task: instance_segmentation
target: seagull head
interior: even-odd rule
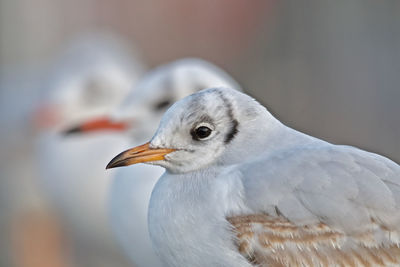
[[[75,43],[56,60],[55,65],[43,85],[47,90],[43,101],[39,104],[34,113],[34,122],[37,127],[41,129],[49,129],[58,131],[72,124],[76,124],[94,117],[100,116],[110,112],[126,97],[132,84],[137,80],[137,77],[142,71],[141,63],[137,60],[132,60],[133,63],[126,62],[128,57],[118,47],[96,39],[92,41],[86,40]]]
[[[156,68],[144,76],[121,104],[106,117],[101,117],[84,123],[68,130],[67,133],[88,132],[103,130],[124,130],[136,140],[143,140],[154,133],[164,113],[173,103],[186,96],[203,89],[214,86],[224,86],[233,88],[240,90],[239,85],[224,71],[209,62],[195,58],[186,58],[169,63]]]
[[[45,101],[41,102],[37,108],[34,115],[36,125],[40,128],[47,128],[59,130],[71,124],[79,123],[81,121],[85,121],[93,117],[98,117],[109,112],[122,101],[123,97],[128,93],[131,82],[131,80],[116,68],[110,66],[103,69],[93,70],[89,73],[85,73],[84,75],[64,77],[50,86],[54,89],[47,95]]]
[[[262,133],[274,128],[277,121],[269,114],[265,108],[249,96],[236,90],[225,88],[211,88],[203,90],[184,98],[176,103],[165,113],[153,138],[146,144],[123,152],[117,156],[108,164],[107,168],[120,167],[143,162],[162,166],[172,173],[182,173],[194,171],[213,165],[230,165],[238,163],[244,158],[259,153],[261,143],[265,136]]]

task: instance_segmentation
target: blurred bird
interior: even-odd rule
[[[40,174],[40,183],[49,199],[60,216],[67,232],[73,238],[75,253],[81,254],[85,261],[94,261],[94,263],[85,263],[80,265],[108,266],[116,263],[111,260],[106,262],[98,258],[111,258],[107,251],[116,251],[107,218],[106,201],[110,174],[101,170],[100,166],[106,162],[111,154],[128,142],[125,136],[117,133],[99,133],[88,136],[66,136],[63,132],[67,126],[78,124],[85,120],[107,114],[120,103],[143,72],[143,65],[137,57],[130,57],[116,40],[93,38],[78,42],[61,57],[53,71],[49,76],[46,86],[50,90],[44,101],[35,114],[35,124],[42,130],[37,145],[37,157]],[[98,124],[88,126],[87,130],[102,126]]]
[[[202,89],[213,86],[228,86],[240,90],[240,86],[224,71],[212,64],[203,60],[194,58],[187,58],[163,65],[149,72],[137,85],[124,101],[112,114],[109,119],[109,125],[122,124],[126,125],[125,129],[135,145],[141,142],[156,130],[159,121],[166,110],[176,101],[190,94]],[[127,254],[137,266],[162,266],[152,249],[147,226],[147,211],[151,192],[155,183],[164,170],[160,168],[143,165],[138,168],[120,170],[116,173],[111,186],[109,203],[111,223],[115,234]],[[82,124],[79,128],[85,128],[85,124],[97,124],[96,120]],[[97,121],[104,121],[103,117]],[[72,131],[76,132],[77,128]]]
[[[0,171],[0,234],[2,238],[0,242],[0,266],[27,266],[32,267],[39,266],[43,267],[48,266],[61,267],[56,262],[56,257],[46,257],[48,255],[41,250],[32,250],[28,244],[31,237],[27,232],[36,230],[35,218],[48,212],[46,202],[37,184],[38,176],[34,156],[34,148],[36,136],[29,119],[34,106],[42,69],[37,67],[33,70],[28,70],[21,68],[13,69],[7,73],[0,73],[0,125]],[[50,243],[50,235],[42,234],[40,240],[35,240],[35,245],[44,248]],[[42,264],[41,259],[46,258],[47,264]],[[46,233],[51,232],[46,227]],[[24,251],[24,246],[30,248]],[[34,264],[31,259],[36,259]]]
[[[149,208],[149,229],[152,242],[161,260],[168,266],[369,266],[400,266],[400,166],[387,158],[349,146],[334,145],[299,132],[284,125],[252,98],[235,90],[224,88],[211,88],[191,95],[176,103],[165,113],[157,131],[150,142],[119,154],[108,164],[107,169],[144,162],[165,167],[166,171],[158,181],[152,193]]]

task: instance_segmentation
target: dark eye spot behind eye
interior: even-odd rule
[[[232,122],[232,125],[230,130],[227,134],[225,139],[225,143],[227,144],[230,143],[239,131],[238,130],[238,126],[239,124],[237,120],[235,118]]]
[[[193,139],[198,141],[202,140],[206,138],[211,135],[212,130],[209,128],[205,126],[201,126],[197,128],[191,130],[191,134]]]
[[[172,100],[168,100],[170,99],[166,100],[163,100],[157,103],[154,107],[155,110],[161,110],[165,109],[171,105],[172,104]]]

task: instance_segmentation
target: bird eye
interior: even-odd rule
[[[163,100],[159,102],[154,106],[155,111],[156,110],[161,110],[166,108],[171,105],[172,101],[170,100]]]
[[[194,139],[199,140],[205,139],[205,138],[209,137],[212,131],[211,129],[205,126],[201,126],[197,128],[196,128],[193,133],[192,135]]]

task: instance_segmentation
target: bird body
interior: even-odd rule
[[[41,183],[45,185],[47,195],[51,200],[55,199],[52,203],[56,209],[63,212],[63,219],[69,231],[73,231],[78,232],[81,239],[84,235],[91,243],[95,240],[99,241],[112,240],[109,229],[106,205],[106,201],[111,179],[111,173],[105,173],[98,166],[104,164],[114,153],[130,144],[128,139],[116,133],[101,134],[84,136],[63,136],[58,133],[43,133],[38,140],[37,151],[41,156],[37,158],[37,162],[40,169],[46,170],[46,175],[42,175],[41,179]],[[97,180],[97,185],[93,185],[95,177]],[[79,205],[76,204],[79,199]]]
[[[112,175],[108,192],[108,199],[107,208],[113,233],[122,249],[132,262],[137,266],[162,266],[153,250],[149,236],[147,220],[148,206],[152,190],[159,177],[164,173],[164,169],[158,167],[146,165],[142,165],[137,168],[122,169]]]
[[[278,121],[262,106],[245,94],[225,88],[214,88],[201,91],[174,104],[165,114],[157,131],[149,143],[122,153],[109,162],[108,168],[145,162],[162,166],[167,170],[157,183],[152,193],[149,209],[149,231],[154,246],[161,260],[168,266],[398,266],[400,262],[400,166],[387,158],[349,146],[334,145],[291,129]]]
[[[398,229],[398,208],[394,204],[395,199],[391,192],[397,194],[397,204],[400,186],[391,183],[397,166],[388,160],[388,165],[378,163],[375,167],[388,172],[387,180],[376,180],[376,174],[366,172],[365,179],[354,179],[350,170],[354,167],[355,175],[362,174],[362,166],[355,163],[359,160],[371,160],[372,167],[377,155],[345,146],[336,146],[324,143],[292,148],[273,155],[271,159],[262,157],[245,167],[236,165],[229,168],[215,167],[186,174],[164,174],[156,185],[150,202],[149,225],[151,236],[161,258],[168,259],[167,266],[251,266],[249,262],[263,264],[267,259],[269,266],[333,266],[369,266],[364,262],[389,264],[384,266],[395,266],[400,263],[400,255]],[[344,175],[337,177],[329,173],[329,167],[336,172],[340,172]],[[304,169],[308,169],[310,173],[304,175]],[[247,260],[240,259],[239,255],[245,256]],[[384,219],[388,218],[386,222],[377,222]],[[268,164],[268,159],[274,164]]]
[[[74,43],[71,49],[66,51],[49,74],[43,86],[49,89],[44,102],[39,108],[38,117],[43,126],[35,146],[39,175],[38,182],[62,223],[64,233],[68,233],[68,239],[72,245],[70,250],[77,260],[78,264],[86,266],[112,263],[116,266],[125,264],[124,259],[118,251],[108,224],[108,219],[106,207],[107,196],[111,178],[111,173],[106,173],[100,168],[117,149],[128,145],[130,139],[119,133],[93,133],[87,136],[79,135],[67,135],[64,131],[68,128],[94,117],[104,116],[116,107],[128,93],[131,87],[137,80],[143,71],[144,67],[137,57],[131,58],[119,44],[117,40],[106,38],[90,38]]]

